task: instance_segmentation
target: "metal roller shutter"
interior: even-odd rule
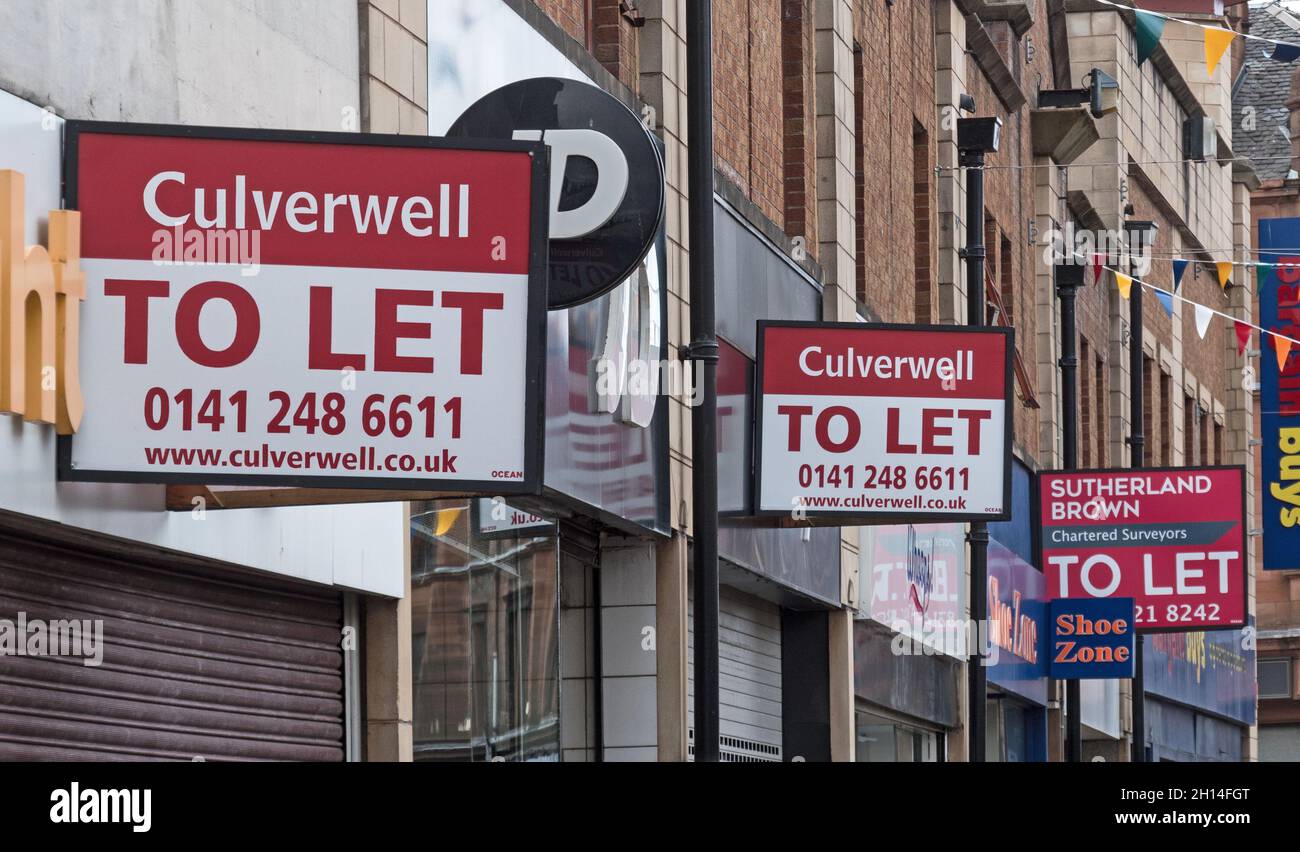
[[[725,762],[779,762],[782,758],[782,714],[781,671],[782,649],[780,607],[722,585],[720,589],[719,668],[721,758]],[[694,729],[694,663],[693,599],[690,595],[688,681],[691,735]]]
[[[119,543],[104,551],[67,540],[51,541],[13,533],[0,522],[0,618],[14,621],[20,611],[31,620],[102,619],[102,665],[87,667],[79,657],[0,655],[0,760],[342,760],[344,753],[344,698],[341,648],[342,598],[338,593],[176,556],[134,555]]]

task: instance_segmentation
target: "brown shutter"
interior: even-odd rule
[[[342,760],[343,754],[342,598],[337,592],[219,565],[119,542],[99,546],[95,535],[34,536],[28,520],[22,533],[13,532],[13,515],[0,516],[0,618],[15,621],[20,611],[30,620],[102,619],[102,665],[92,668],[77,657],[0,655],[0,760]]]

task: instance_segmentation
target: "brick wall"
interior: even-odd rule
[[[1015,325],[1017,351],[1032,376],[1036,357],[1035,277],[1035,254],[1042,246],[1030,243],[1028,225],[1035,214],[1033,156],[1027,103],[1014,112],[1007,110],[996,89],[971,53],[967,55],[967,91],[974,97],[978,116],[996,115],[1003,120],[1003,137],[999,152],[989,155],[985,174],[986,246],[989,253],[986,270],[1002,294],[1005,309]],[[985,21],[984,26],[1017,84],[1027,92],[1038,84],[1038,79],[1052,80],[1050,42],[1045,14],[1039,17],[1025,37],[1018,38],[1006,22]],[[1039,465],[1039,412],[1020,401],[1015,407],[1014,445],[1031,465]],[[1031,60],[1026,58],[1025,38],[1032,38],[1035,46]],[[1080,293],[1082,304],[1086,290]]]
[[[862,0],[854,5],[855,66],[859,79],[856,89],[858,227],[857,240],[858,300],[883,321],[897,322],[930,321],[937,317],[934,274],[935,218],[933,161],[936,133],[934,21],[930,3],[883,4],[874,0]],[[918,204],[924,223],[918,235]]]
[[[533,0],[539,8],[569,36],[582,45],[612,74],[622,83],[634,92],[638,90],[640,68],[638,30],[645,19],[634,0]]]
[[[783,0],[781,29],[783,136],[783,187],[785,232],[792,237],[803,237],[809,253],[814,254],[817,241],[816,186],[815,55],[812,0]]]
[[[626,0],[592,0],[592,47],[595,57],[623,84],[636,92],[639,73],[639,57],[637,31],[642,17],[635,3],[630,3]]]
[[[782,0],[718,0],[714,4],[714,87],[715,155],[719,169],[755,203],[764,215],[780,227],[785,228],[783,91],[784,75],[782,48]]]
[[[589,4],[591,0],[534,0],[538,6],[570,36],[584,45],[590,46],[588,31],[590,11]]]

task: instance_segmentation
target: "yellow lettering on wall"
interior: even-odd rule
[[[80,268],[80,218],[76,211],[50,211],[48,248],[24,245],[24,176],[14,170],[0,170],[0,413],[18,414],[28,421],[54,424],[59,434],[73,434],[81,421],[83,405],[78,375],[79,302],[84,298],[84,275]],[[47,371],[54,371],[54,384],[42,380]]]

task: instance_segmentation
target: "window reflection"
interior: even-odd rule
[[[555,536],[535,536],[528,529],[485,533],[493,524],[466,500],[413,503],[411,526],[415,759],[426,761],[550,761],[559,759],[558,688],[558,572]]]

